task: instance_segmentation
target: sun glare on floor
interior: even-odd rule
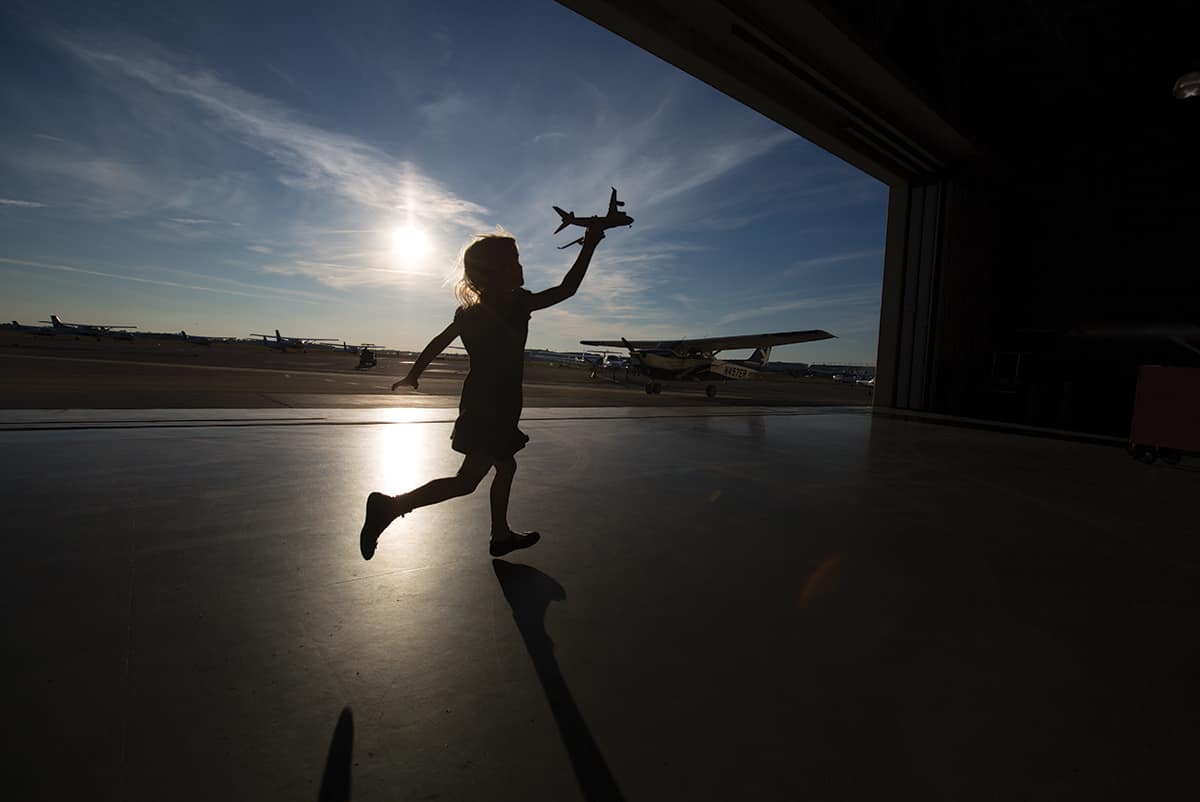
[[[440,426],[418,425],[400,423],[383,426],[378,429],[379,435],[375,442],[379,480],[377,490],[390,495],[406,492],[440,475],[446,468],[441,464],[449,452],[448,430]]]

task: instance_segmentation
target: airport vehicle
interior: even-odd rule
[[[560,215],[561,223],[554,233],[557,234],[569,225],[576,225],[588,228],[598,227],[603,229],[631,225],[635,220],[627,214],[618,209],[626,204],[617,199],[617,190],[613,186],[607,214],[603,216],[576,217],[573,211],[569,212],[555,206],[551,207]],[[558,248],[563,250],[569,246],[583,243],[584,238],[582,237]]]
[[[370,343],[364,343],[358,353],[359,357],[359,362],[355,369],[367,369],[377,366],[377,357],[374,349],[381,347]]]
[[[583,340],[580,344],[598,346],[613,346],[622,345],[630,352],[627,364],[635,373],[647,376],[646,393],[653,394],[661,392],[662,386],[658,378],[685,379],[697,379],[704,376],[714,376],[726,379],[745,379],[758,374],[768,363],[772,346],[808,342],[834,338],[832,334],[823,330],[800,331],[664,341],[631,341],[624,338],[618,341]],[[720,360],[716,355],[722,350],[754,348],[752,356],[746,360]],[[717,394],[716,384],[708,383],[705,389],[706,395],[711,398]]]
[[[302,351],[306,349],[308,344],[341,342],[338,338],[285,337],[281,335],[280,330],[276,328],[273,340],[269,334],[252,333],[248,336],[255,337],[261,337],[264,346],[284,352],[289,349]]]
[[[105,336],[109,336],[117,339],[132,340],[133,336],[128,330],[138,328],[134,325],[96,324],[84,323],[71,323],[62,321],[57,315],[52,314],[49,321],[38,321],[42,323],[49,323],[53,332],[78,336],[92,336],[98,339]]]

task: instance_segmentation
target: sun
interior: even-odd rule
[[[428,254],[431,249],[431,245],[428,235],[419,228],[409,225],[403,225],[392,229],[390,233],[391,250],[394,255],[409,260],[418,259]]]

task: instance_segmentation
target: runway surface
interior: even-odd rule
[[[487,491],[414,512],[387,530],[371,563],[358,555],[357,534],[367,491],[398,492],[457,468],[448,444],[453,406],[426,409],[9,411],[3,415],[5,537],[0,572],[7,616],[6,787],[13,799],[317,799],[321,788],[350,787],[356,800],[1112,799],[1172,798],[1194,781],[1191,723],[1199,664],[1192,645],[1198,602],[1193,469],[1137,464],[1116,448],[907,422],[836,408],[560,408],[530,411],[512,499],[512,524],[542,531],[542,543],[497,562],[487,556]]]

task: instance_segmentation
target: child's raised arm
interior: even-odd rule
[[[400,386],[409,385],[414,389],[418,389],[418,378],[435,357],[442,353],[459,334],[457,321],[452,321],[446,329],[433,338],[421,353],[404,378],[394,383],[391,388],[394,392]]]
[[[585,275],[595,249],[605,235],[603,229],[589,227],[586,231],[580,252],[575,262],[559,285],[531,295],[530,311],[543,309],[556,304],[574,295],[578,289]]]

